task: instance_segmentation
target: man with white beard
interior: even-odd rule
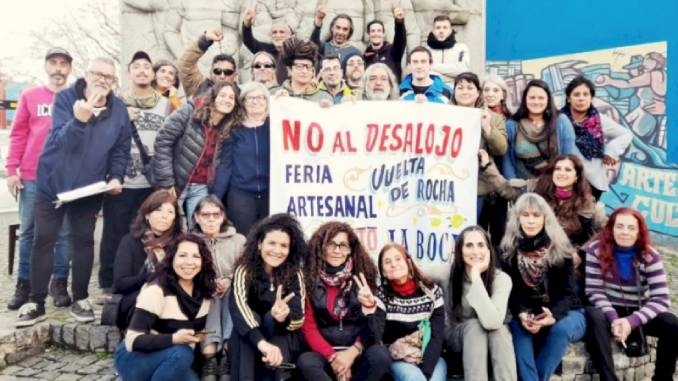
[[[399,99],[398,88],[398,83],[393,73],[387,65],[382,63],[376,63],[369,66],[366,70],[363,76],[363,89],[362,93],[365,100],[395,100]]]

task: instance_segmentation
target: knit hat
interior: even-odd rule
[[[360,53],[354,50],[350,50],[347,54],[342,56],[341,59],[341,63],[342,69],[345,73],[348,60],[355,56],[359,56],[364,62],[364,59]]]

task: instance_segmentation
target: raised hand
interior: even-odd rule
[[[254,24],[254,20],[256,15],[256,12],[254,7],[250,7],[245,10],[243,17],[243,23],[246,27],[250,27]]]
[[[214,29],[216,30],[210,30],[205,32],[205,38],[209,41],[221,41],[224,37],[224,33],[220,30]]]
[[[292,292],[283,298],[282,295],[282,285],[278,285],[276,293],[276,299],[271,309],[271,314],[275,320],[280,323],[284,322],[289,314],[290,310],[288,305],[289,301],[296,295]]]
[[[363,311],[366,314],[373,313],[376,309],[376,299],[373,294],[371,289],[362,271],[358,276],[353,276],[354,281],[358,289],[358,301],[361,303]]]
[[[100,103],[106,95],[104,92],[95,90],[90,98],[86,100],[79,99],[74,103],[73,108],[74,117],[79,121],[83,123],[87,123],[94,114],[94,110],[97,106],[96,105]]]
[[[326,17],[326,11],[325,6],[321,3],[319,3],[316,9],[315,14],[314,22],[315,26],[319,27],[322,26],[324,18]]]
[[[396,22],[401,22],[404,20],[405,16],[405,14],[403,8],[399,7],[394,7],[393,10],[393,14]]]

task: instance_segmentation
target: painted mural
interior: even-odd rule
[[[657,42],[581,53],[520,61],[499,61],[487,62],[487,72],[503,76],[508,83],[512,104],[517,105],[523,90],[531,79],[538,78],[549,83],[559,108],[565,103],[565,89],[570,80],[579,75],[584,75],[596,84],[596,96],[594,104],[600,112],[606,114],[631,131],[634,137],[632,143],[618,165],[609,168],[608,175],[611,180],[611,191],[605,193],[602,199],[609,211],[623,205],[634,207],[644,214],[652,231],[678,238],[678,165],[667,163],[667,122],[665,101],[667,85],[667,42]]]

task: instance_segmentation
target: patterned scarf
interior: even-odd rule
[[[539,286],[543,281],[547,265],[545,260],[550,241],[543,230],[537,236],[530,238],[520,238],[518,242],[517,259],[518,268],[526,285],[532,288]]]
[[[164,249],[169,243],[172,240],[173,236],[171,229],[165,232],[161,236],[157,236],[149,229],[144,234],[141,240],[144,246],[144,250],[147,256],[145,264],[149,272],[153,272],[164,257]]]
[[[569,104],[566,104],[561,110],[570,120],[573,125],[575,133],[575,144],[583,156],[588,160],[595,158],[602,158],[604,154],[604,142],[605,140],[601,122],[600,114],[596,108],[592,106],[588,109],[585,119],[580,122],[574,121]]]
[[[348,314],[348,304],[352,285],[353,267],[351,255],[349,256],[343,267],[334,273],[327,273],[327,264],[320,269],[319,276],[322,282],[331,287],[338,287],[340,290],[335,300],[335,303],[333,309],[333,315],[341,320]]]

